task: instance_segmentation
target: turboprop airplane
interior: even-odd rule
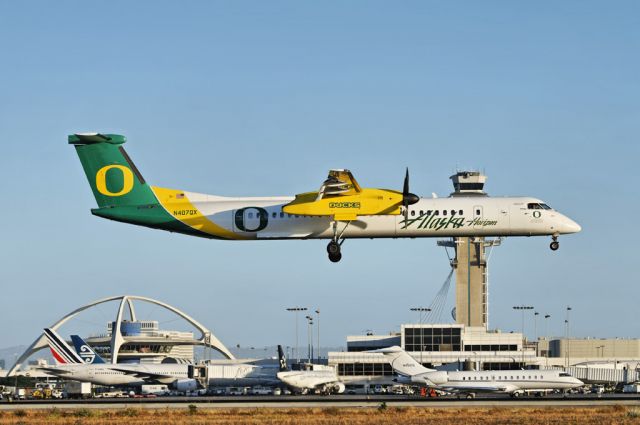
[[[400,347],[394,346],[387,348],[369,351],[375,353],[382,353],[389,361],[394,371],[402,377],[398,382],[410,384],[418,384],[426,387],[465,394],[470,398],[475,397],[476,392],[484,392],[507,393],[514,397],[533,391],[541,393],[556,389],[564,390],[584,386],[583,382],[567,373],[556,370],[506,370],[484,371],[465,371],[453,372],[430,369],[423,366]]]
[[[112,220],[206,238],[232,240],[321,239],[330,239],[327,250],[331,262],[338,262],[342,258],[341,247],[347,238],[377,238],[551,236],[551,250],[559,249],[558,235],[580,232],[581,228],[578,224],[538,199],[529,197],[512,197],[466,196],[442,198],[421,198],[409,191],[409,174],[407,169],[402,191],[361,187],[348,169],[331,170],[319,190],[291,196],[269,197],[223,197],[149,185],[123,148],[126,139],[123,135],[90,133],[69,135],[68,140],[76,149],[98,205],[91,214]]]

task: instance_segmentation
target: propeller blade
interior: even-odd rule
[[[406,196],[409,192],[409,173],[408,168],[407,166],[403,187],[403,196]]]

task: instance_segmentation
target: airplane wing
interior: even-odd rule
[[[317,200],[323,199],[328,197],[343,196],[355,195],[361,192],[362,190],[360,186],[349,170],[345,169],[330,169],[327,179],[323,183],[318,192]]]
[[[63,369],[62,368],[50,367],[39,366],[37,369],[42,371],[56,375],[64,375],[72,373],[72,371]]]
[[[121,372],[134,377],[139,378],[146,381],[164,383],[170,383],[179,378],[173,375],[160,374],[139,370],[125,368],[111,367],[112,370]]]

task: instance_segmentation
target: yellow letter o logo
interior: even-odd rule
[[[133,188],[134,180],[132,171],[128,168],[121,165],[113,164],[102,167],[96,174],[96,187],[99,193],[108,196],[115,197],[124,195],[130,192]],[[121,190],[117,192],[112,192],[107,188],[106,181],[106,174],[111,169],[117,169],[121,171],[123,176],[123,185]]]

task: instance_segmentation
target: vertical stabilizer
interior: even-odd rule
[[[394,346],[392,347],[370,351],[368,352],[382,353],[387,359],[395,372],[399,373],[406,376],[413,376],[429,372],[433,372],[436,370],[426,368],[417,361],[400,347]]]
[[[77,353],[53,330],[49,328],[45,328],[44,333],[56,364],[80,364],[84,362]]]
[[[90,345],[83,340],[80,336],[76,335],[71,335],[72,342],[77,353],[82,359],[83,363],[90,364],[101,364],[106,363],[93,349]]]
[[[127,141],[123,135],[90,133],[91,134],[75,134],[68,137],[68,143],[74,145],[90,185],[99,207],[110,207],[153,204],[158,203],[151,189],[127,154],[122,145]]]
[[[281,372],[290,370],[288,369],[286,357],[284,353],[284,351],[281,345],[278,345],[278,351],[279,367],[279,371]]]

